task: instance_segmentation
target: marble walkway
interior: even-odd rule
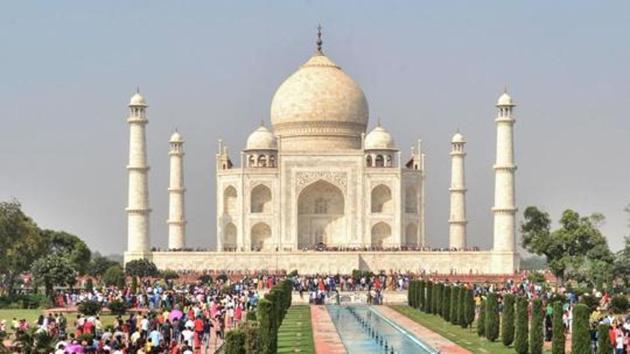
[[[386,306],[379,306],[375,309],[384,316],[406,330],[414,334],[414,335],[425,343],[438,350],[442,354],[459,354],[472,353],[440,335],[430,330],[398,312]]]
[[[311,305],[311,318],[315,348],[315,352],[319,354],[339,354],[346,353],[346,350],[331,318],[325,306],[319,305]]]

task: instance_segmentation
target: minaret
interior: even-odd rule
[[[129,104],[130,111],[130,115],[127,120],[129,124],[130,137],[129,150],[129,162],[127,166],[129,183],[128,196],[128,206],[126,209],[128,216],[128,244],[127,251],[131,253],[142,253],[150,251],[150,239],[149,216],[151,210],[149,206],[148,177],[149,168],[147,160],[145,124],[149,123],[145,113],[147,106],[144,99],[140,94],[138,90],[132,97]]]
[[[185,213],[184,196],[185,192],[183,170],[183,140],[181,135],[177,131],[170,137],[170,149],[169,153],[170,159],[170,181],[168,190],[169,194],[169,218],[167,221],[169,232],[168,245],[169,249],[180,249],[185,248],[185,224],[186,226]]]
[[[515,105],[506,90],[499,98],[496,106],[498,110],[498,114],[495,121],[497,126],[497,133],[496,162],[494,166],[495,174],[495,193],[494,206],[492,210],[494,214],[494,245],[493,250],[503,252],[515,252],[515,230],[516,224],[515,217],[517,210],[515,206],[515,186],[514,188],[516,166],[514,162],[513,139],[513,128],[515,120],[512,116],[512,111]]]
[[[463,135],[458,132],[452,137],[452,150],[450,154],[452,161],[450,195],[449,239],[449,248],[454,248],[461,249],[466,247],[466,224],[467,226],[465,195],[466,191],[465,182],[464,161],[465,157],[464,146],[466,142]]]

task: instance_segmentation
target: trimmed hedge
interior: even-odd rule
[[[571,348],[573,354],[591,354],[589,324],[590,308],[584,304],[578,304],[573,308],[572,339]]]
[[[452,324],[457,324],[457,309],[458,291],[459,287],[454,285],[451,288],[450,311],[449,315],[449,319]]]
[[[465,290],[466,290],[463,286],[459,286],[461,287],[458,287],[457,296],[457,320],[456,324],[462,326],[465,321],[465,311],[464,306]]]
[[[442,311],[442,316],[445,321],[449,321],[450,317],[451,305],[451,289],[452,287],[448,285],[447,284],[444,288],[442,298],[443,296]]]
[[[566,340],[564,331],[565,330],[562,318],[563,316],[563,307],[561,301],[556,301],[553,305],[552,332],[552,354],[565,354],[565,342]]]
[[[443,286],[445,286],[441,283],[439,283],[434,286],[435,292],[433,310],[433,314],[439,314],[441,313],[442,303],[442,298]]]
[[[480,310],[479,315],[477,326],[477,332],[478,336],[483,337],[485,337],[485,333],[486,305],[486,300],[482,299],[480,306]]]
[[[520,296],[516,298],[516,311],[515,334],[514,345],[515,351],[519,354],[527,354],[529,349],[528,346],[528,302],[526,298]]]
[[[433,312],[433,283],[432,281],[428,281],[426,287],[426,294],[425,303],[423,308],[425,312],[429,314]]]
[[[472,289],[464,289],[464,298],[463,311],[464,315],[463,318],[464,322],[462,326],[464,328],[471,326],[474,321],[475,313],[475,309],[474,294]]]
[[[260,331],[259,329],[260,337],[260,352],[263,354],[275,354],[275,349],[274,338],[277,338],[277,329],[274,334],[274,329],[272,315],[273,317],[273,305],[268,299],[262,298],[257,305],[257,318],[260,323]]]
[[[609,332],[610,326],[607,324],[601,324],[598,326],[597,341],[597,354],[609,354],[613,352],[613,348],[610,341]]]
[[[424,310],[424,309],[426,305],[426,298],[425,294],[426,288],[426,283],[424,280],[420,280],[417,295],[418,296],[417,307],[420,310]]]
[[[543,345],[544,341],[543,336],[543,327],[544,315],[545,315],[543,307],[542,300],[538,299],[532,300],[532,317],[530,323],[530,337],[529,346],[530,354],[542,354],[543,350]]]
[[[497,297],[496,293],[489,293],[487,298],[486,305],[485,333],[487,339],[491,341],[495,341],[499,335],[499,317]]]
[[[244,352],[245,341],[246,337],[244,332],[240,328],[236,328],[227,332],[225,338],[225,348],[224,352],[227,354],[243,354]]]
[[[407,292],[408,300],[408,305],[413,308],[415,308],[416,307],[415,302],[416,296],[415,298],[416,283],[417,285],[416,281],[411,281],[408,288]]]
[[[503,298],[503,311],[501,319],[501,337],[502,343],[506,346],[510,346],[514,341],[515,319],[515,298],[513,294],[505,294]]]

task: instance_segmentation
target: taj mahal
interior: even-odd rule
[[[516,210],[515,203],[515,171],[513,136],[515,103],[505,91],[496,102],[496,150],[494,204],[493,210],[494,225],[492,250],[480,250],[468,244],[466,228],[465,137],[458,131],[451,139],[451,169],[450,204],[448,249],[434,250],[426,243],[425,220],[425,157],[420,139],[408,153],[403,153],[380,120],[373,129],[368,130],[369,110],[367,100],[360,86],[323,52],[320,30],[314,54],[279,86],[271,102],[269,128],[263,122],[251,133],[239,154],[230,154],[225,143],[219,140],[216,159],[216,251],[192,251],[186,247],[186,232],[183,135],[178,131],[172,134],[170,141],[169,217],[164,227],[168,227],[168,250],[156,251],[151,248],[149,220],[150,214],[146,136],[147,106],[145,98],[138,92],[130,99],[128,120],[130,135],[128,174],[129,179],[127,248],[124,262],[140,258],[150,259],[161,269],[186,270],[297,270],[305,275],[321,272],[349,273],[354,269],[377,271],[402,271],[471,274],[510,274],[519,269],[519,257],[515,247]]]

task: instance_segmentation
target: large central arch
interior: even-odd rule
[[[344,242],[346,238],[345,206],[343,193],[339,188],[332,184],[322,180],[315,182],[303,189],[298,198],[298,247],[302,248],[314,246],[321,242],[327,245],[338,245]]]

